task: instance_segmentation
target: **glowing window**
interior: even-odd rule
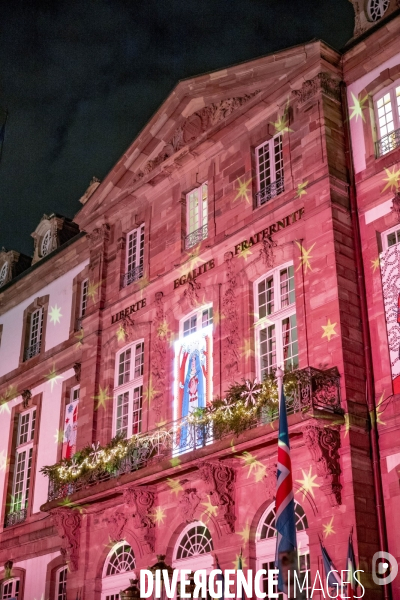
[[[378,148],[378,154],[381,156],[391,151],[400,146],[400,88],[399,81],[395,82],[374,96],[375,121],[376,121],[378,140],[377,144]]]
[[[212,551],[213,547],[211,535],[207,527],[201,524],[197,524],[186,532],[186,533],[182,538],[179,544],[176,558],[177,560],[190,557],[208,553]]]

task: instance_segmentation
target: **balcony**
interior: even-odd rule
[[[206,224],[186,236],[185,241],[185,249],[187,250],[195,246],[203,240],[208,237],[208,222]]]
[[[382,138],[376,142],[376,153],[377,157],[380,157],[399,147],[400,147],[400,129],[397,129]]]
[[[259,207],[263,205],[270,200],[275,197],[284,192],[284,177],[275,181],[270,184],[263,189],[258,192],[255,197],[256,199],[256,206]]]
[[[16,511],[7,514],[6,517],[4,526],[5,528],[21,523],[26,520],[27,516],[27,508]]]
[[[236,405],[226,405],[221,400],[218,408],[203,409],[200,415],[191,414],[184,418],[157,429],[137,435],[127,440],[115,438],[105,449],[94,445],[79,453],[79,460],[75,458],[42,469],[43,473],[49,477],[48,501],[66,498],[81,490],[86,489],[113,478],[145,468],[146,466],[165,459],[169,460],[212,444],[220,439],[268,424],[279,418],[276,386],[273,399],[267,406],[254,407],[253,412],[246,409],[244,419],[229,419],[229,414],[238,409]],[[336,368],[323,371],[309,367],[291,373],[290,396],[286,388],[288,414],[300,413],[306,419],[316,411],[341,415],[339,374]]]
[[[140,264],[140,265],[131,270],[123,275],[122,280],[122,287],[126,287],[132,283],[140,279],[143,275],[143,264]]]
[[[25,349],[24,354],[24,361],[26,361],[32,358],[40,353],[41,346],[41,342],[40,341],[30,346]]]

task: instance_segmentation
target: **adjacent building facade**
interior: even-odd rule
[[[181,81],[104,181],[93,180],[73,221],[57,215],[44,216],[34,233],[34,260],[13,251],[0,252],[0,507],[0,598],[114,600],[140,569],[153,565],[161,554],[173,568],[235,568],[241,549],[246,568],[267,568],[273,564],[276,540],[274,504],[277,450],[276,366],[283,367],[289,417],[301,572],[308,572],[311,592],[317,570],[322,570],[320,536],[338,569],[345,569],[348,539],[351,532],[367,598],[383,597],[383,588],[371,582],[372,555],[382,547],[400,559],[397,535],[400,451],[398,433],[400,381],[398,324],[399,290],[400,86],[399,15],[395,1],[363,3],[355,0],[356,36],[341,54],[318,40],[220,71]],[[400,582],[392,583],[393,598],[400,597]]]

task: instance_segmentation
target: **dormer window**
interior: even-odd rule
[[[0,287],[4,285],[7,279],[8,271],[8,264],[9,263],[5,262],[0,269]]]
[[[51,232],[49,229],[44,235],[41,244],[41,256],[43,257],[48,255],[51,249]]]
[[[368,0],[367,11],[369,20],[375,22],[383,17],[389,6],[390,0]]]
[[[378,138],[377,145],[377,155],[381,156],[399,147],[400,147],[400,80],[398,80],[390,86],[379,92],[374,98],[374,104]]]

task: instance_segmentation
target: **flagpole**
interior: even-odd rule
[[[280,404],[282,392],[283,384],[283,379],[284,373],[283,368],[279,367],[276,370],[276,374],[278,390],[278,405],[280,411]]]

